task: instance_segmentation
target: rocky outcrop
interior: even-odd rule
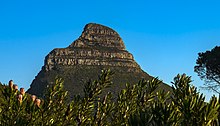
[[[128,67],[136,69],[140,69],[140,68],[136,62],[135,62],[132,54],[125,50],[125,46],[119,34],[110,28],[97,24],[92,24],[92,23],[86,25],[83,32],[81,36],[68,47],[63,49],[55,49],[46,57],[45,64],[45,71],[49,71],[58,65],[68,66],[81,65],[87,65],[92,66],[96,65],[101,66],[113,66]]]
[[[119,66],[124,67],[139,68],[138,64],[134,61],[132,54],[128,53],[127,51],[121,50],[116,51],[106,50],[101,50],[93,48],[89,48],[85,49],[84,47],[83,51],[81,48],[76,47],[74,48],[60,49],[56,49],[51,52],[46,58],[45,63],[45,70],[48,71],[49,71],[58,65],[67,66],[82,65],[95,66],[93,65],[112,66]]]
[[[146,73],[145,73],[135,61],[133,55],[127,51],[123,42],[121,38],[117,32],[110,28],[99,24],[90,23],[86,25],[80,37],[76,40],[70,45],[66,48],[58,48],[53,50],[46,56],[44,65],[41,70],[32,83],[31,87],[28,91],[29,93],[38,95],[43,96],[45,90],[48,85],[53,84],[54,79],[57,75],[62,77],[65,81],[64,88],[70,92],[70,97],[76,94],[81,94],[83,91],[83,84],[87,82],[90,79],[95,79],[98,75],[102,69],[111,69],[116,74],[113,78],[114,84],[109,90],[116,94],[118,93],[125,83],[136,83],[143,78],[147,79],[152,78]]]

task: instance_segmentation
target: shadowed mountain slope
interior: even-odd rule
[[[147,80],[153,78],[142,70],[139,66],[134,59],[133,55],[126,50],[125,46],[123,41],[117,32],[110,28],[99,24],[91,23],[86,25],[80,37],[72,43],[72,44],[65,48],[58,48],[53,50],[46,56],[44,65],[41,70],[33,81],[29,90],[28,89],[28,93],[37,95],[43,97],[45,90],[47,86],[53,84],[56,76],[62,77],[65,80],[64,87],[69,93],[71,98],[76,94],[82,94],[84,85],[90,79],[92,80],[97,79],[98,75],[100,74],[102,69],[109,69],[115,73],[113,76],[113,84],[108,90],[112,92],[115,95],[124,87],[125,83],[135,84],[136,83],[143,78]],[[170,87],[165,84],[161,84],[160,89],[169,89]]]

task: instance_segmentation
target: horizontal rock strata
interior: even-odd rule
[[[98,75],[102,69],[111,69],[116,74],[113,78],[114,85],[108,90],[112,92],[116,95],[123,87],[124,83],[136,83],[143,78],[147,79],[151,78],[148,74],[143,71],[134,59],[133,55],[126,50],[124,43],[118,33],[112,29],[108,27],[98,24],[91,23],[86,25],[80,37],[76,40],[70,45],[66,48],[58,48],[53,50],[46,56],[44,65],[39,73],[33,81],[31,87],[28,91],[29,93],[44,97],[43,96],[47,86],[53,84],[55,76],[59,76],[65,79],[64,88],[70,92],[70,99],[76,94],[82,94],[83,90],[83,85],[90,79],[94,79],[98,77]]]

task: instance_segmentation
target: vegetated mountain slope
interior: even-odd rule
[[[148,80],[152,78],[152,77],[142,70],[139,66],[134,59],[133,55],[126,50],[125,46],[123,41],[117,32],[110,28],[99,24],[91,23],[86,25],[80,37],[76,40],[70,45],[66,48],[58,48],[53,50],[46,56],[44,65],[41,70],[33,81],[29,90],[28,89],[28,93],[37,95],[43,97],[44,94],[48,85],[52,85],[56,77],[62,77],[64,80],[64,88],[69,92],[70,98],[77,94],[83,94],[83,90],[84,84],[91,80],[96,79],[103,69],[109,69],[114,72],[113,79],[113,83],[111,87],[106,91],[111,91],[115,95],[124,87],[126,83],[134,84],[139,82],[139,80],[144,79]],[[158,89],[170,90],[169,86],[165,84],[161,84]]]

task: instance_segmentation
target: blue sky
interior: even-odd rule
[[[202,86],[203,83],[192,70],[194,66],[197,58],[197,53],[212,49],[215,45],[220,45],[220,7],[220,1],[209,0],[209,1],[186,0],[182,1],[172,0],[161,1],[137,0],[128,0],[124,1],[116,0],[97,0],[81,1],[65,0],[61,1],[49,0],[40,0],[36,1],[30,0],[25,0],[19,1],[15,0],[13,1],[0,1],[0,54],[0,82],[6,83],[11,79],[20,86],[24,87],[28,89],[32,81],[43,65],[45,56],[54,48],[59,48],[66,47],[73,41],[78,38],[82,31],[85,24],[92,22],[102,24],[111,27],[119,33],[124,41],[128,51],[132,53],[140,66],[147,72],[153,76],[158,76],[160,79],[169,84],[178,73],[185,73],[193,78],[194,83],[197,87]],[[212,92],[200,91],[205,93],[209,98],[212,94]]]

